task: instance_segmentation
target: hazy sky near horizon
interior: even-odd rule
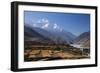
[[[65,13],[51,12],[40,12],[28,11],[24,11],[24,23],[28,24],[27,25],[36,23],[44,19],[48,24],[49,22],[49,25],[55,24],[66,31],[68,31],[72,33],[77,36],[84,32],[90,31],[90,14],[86,14],[72,13]]]

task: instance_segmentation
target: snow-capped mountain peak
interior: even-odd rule
[[[53,29],[57,30],[62,31],[62,28],[61,28],[55,23],[53,27]]]
[[[34,24],[33,22],[33,27],[37,27],[48,30],[53,30],[62,31],[62,28],[56,23],[52,23],[47,19],[43,19],[45,18],[41,19],[37,21],[36,20]]]
[[[48,23],[44,24],[41,28],[45,28],[44,29],[49,27],[49,24]]]

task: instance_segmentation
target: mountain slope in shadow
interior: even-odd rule
[[[31,28],[27,26],[24,26],[24,41],[31,41],[43,43],[53,43],[53,41],[46,37],[38,33],[38,32]]]

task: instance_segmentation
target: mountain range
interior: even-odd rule
[[[79,35],[74,41],[75,44],[81,44],[83,48],[84,47],[90,47],[90,31],[86,32],[85,32]]]
[[[52,42],[56,44],[69,43],[73,42],[73,40],[76,36],[75,37],[72,33],[64,31],[64,30],[61,31],[57,29],[58,30],[49,30],[37,27],[32,27],[24,25],[24,34],[25,38],[24,36],[25,40],[36,41],[40,41],[44,42],[42,41],[50,43]]]
[[[82,46],[89,47],[90,45],[90,31],[86,32],[84,32],[78,36],[76,36],[72,33],[63,29],[58,25],[56,23],[52,24],[49,24],[51,23],[47,20],[42,20],[38,22],[33,24],[26,24],[25,22],[24,29],[24,40],[27,41],[32,41],[40,43],[56,44],[82,44]]]

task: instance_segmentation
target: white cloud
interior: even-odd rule
[[[58,27],[56,23],[55,23],[53,27],[55,29]]]
[[[53,27],[55,29],[60,29],[60,27],[55,23]]]
[[[49,24],[50,23],[47,23],[43,25],[42,28],[48,28]]]
[[[42,22],[46,23],[50,22],[46,19],[44,18],[43,17]]]
[[[56,30],[62,31],[62,27],[61,29],[58,24],[54,23],[56,24],[52,24],[48,19],[44,18],[40,19],[38,21],[34,21],[33,25],[31,26],[36,27],[37,27],[45,29]]]
[[[44,18],[42,18],[41,21],[42,24],[42,28],[48,28],[49,26],[49,20]]]
[[[61,28],[55,23],[53,27],[55,29],[62,31],[62,28]]]
[[[37,23],[41,23],[41,20],[38,20]]]

